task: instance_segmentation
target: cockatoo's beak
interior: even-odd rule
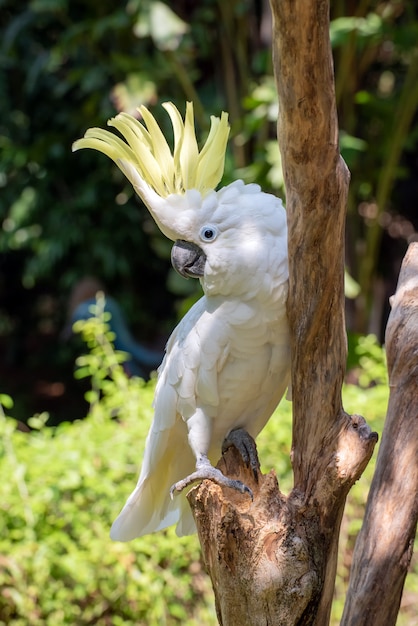
[[[193,243],[182,240],[177,240],[172,248],[171,255],[171,261],[174,268],[180,275],[186,278],[198,278],[204,275],[206,256],[200,247]]]

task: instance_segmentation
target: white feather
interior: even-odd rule
[[[111,538],[124,541],[177,523],[177,534],[188,534],[194,531],[194,522],[184,493],[170,500],[169,487],[194,471],[196,457],[206,453],[214,464],[220,457],[222,440],[233,428],[244,427],[254,438],[264,426],[282,397],[289,383],[290,357],[286,309],[287,287],[287,237],[285,212],[280,200],[262,192],[257,185],[247,185],[238,180],[227,187],[196,202],[195,221],[188,219],[191,230],[190,240],[201,246],[207,257],[204,276],[201,281],[205,295],[193,306],[174,331],[167,344],[166,355],[160,368],[154,403],[155,411],[154,418],[147,440],[141,473],[137,485],[111,529]],[[189,193],[184,201],[184,215],[178,195],[174,198],[178,215],[169,226],[170,234],[175,233],[177,220],[181,226],[178,231],[184,233],[185,213],[190,216],[193,194]],[[212,243],[201,243],[198,231],[209,221],[218,227],[219,237]],[[174,212],[171,206],[166,213],[173,217]]]

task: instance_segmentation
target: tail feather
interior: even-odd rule
[[[153,488],[151,479],[145,479],[137,487],[128,499],[123,509],[111,527],[110,535],[111,539],[118,541],[129,541],[133,539],[153,532],[174,524],[178,522],[180,517],[180,508],[177,502],[172,507],[164,506],[167,502],[158,502],[163,498],[156,498],[155,488]],[[167,488],[167,492],[165,500],[169,497]],[[162,513],[162,509],[165,509],[165,514]]]
[[[195,464],[194,457],[184,437],[184,432],[175,432],[180,429],[174,427],[161,438],[161,432],[155,435],[160,444],[155,448],[152,441],[147,441],[147,447],[151,444],[152,458],[146,452],[145,456],[152,465],[147,467],[143,467],[139,481],[135,489],[129,497],[121,512],[113,524],[110,533],[112,539],[118,541],[129,541],[133,539],[162,529],[177,523],[177,532],[179,536],[195,532],[194,521],[184,493],[177,495],[171,500],[169,492],[171,485],[192,472]]]

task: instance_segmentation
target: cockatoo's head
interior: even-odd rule
[[[270,194],[263,193],[257,184],[246,185],[240,179],[217,191],[213,191],[203,198],[193,190],[186,193],[188,204],[183,206],[182,219],[182,234],[173,246],[171,257],[173,266],[182,276],[199,278],[206,295],[239,296],[243,299],[250,298],[257,292],[266,288],[271,291],[273,287],[272,276],[279,277],[279,283],[287,281],[287,239],[286,216],[281,200]]]
[[[227,114],[222,112],[221,118],[212,117],[209,136],[200,152],[195,135],[192,103],[187,103],[185,121],[172,103],[163,103],[170,116],[174,132],[174,151],[171,151],[155,119],[144,106],[139,109],[147,128],[135,118],[123,112],[109,121],[125,138],[126,142],[111,132],[97,128],[89,129],[83,138],[74,143],[73,150],[81,148],[94,148],[112,158],[128,179],[149,210],[161,231],[175,243],[172,250],[172,265],[182,276],[199,278],[207,295],[236,295],[248,292],[251,282],[259,286],[264,272],[268,271],[272,249],[275,253],[275,263],[283,256],[284,281],[287,277],[286,219],[281,201],[273,196],[262,192],[257,185],[246,185],[240,180],[216,192],[215,189],[223,174],[226,147],[229,133]],[[277,245],[284,251],[277,256]],[[275,241],[266,243],[267,237],[273,237]]]

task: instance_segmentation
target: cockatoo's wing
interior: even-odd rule
[[[112,539],[120,541],[127,541],[164,528],[177,523],[182,519],[184,528],[179,528],[180,534],[190,534],[196,530],[188,507],[188,503],[182,495],[174,500],[170,499],[169,492],[171,485],[177,480],[191,471],[194,466],[194,457],[187,443],[187,427],[179,417],[172,427],[158,430],[154,420],[147,438],[145,455],[140,478],[135,489],[128,499],[118,518],[113,523],[110,534]]]
[[[160,368],[154,401],[155,414],[147,439],[141,472],[137,485],[111,529],[111,539],[127,541],[177,523],[177,534],[181,535],[194,533],[195,527],[189,506],[183,493],[170,500],[170,486],[193,471],[196,460],[188,443],[187,419],[196,413],[197,409],[203,409],[208,416],[215,416],[219,400],[217,388],[218,374],[227,355],[227,329],[222,321],[208,312],[205,305],[206,299],[202,298],[190,310],[173,332],[167,344],[166,355]],[[207,332],[212,337],[207,342]]]

